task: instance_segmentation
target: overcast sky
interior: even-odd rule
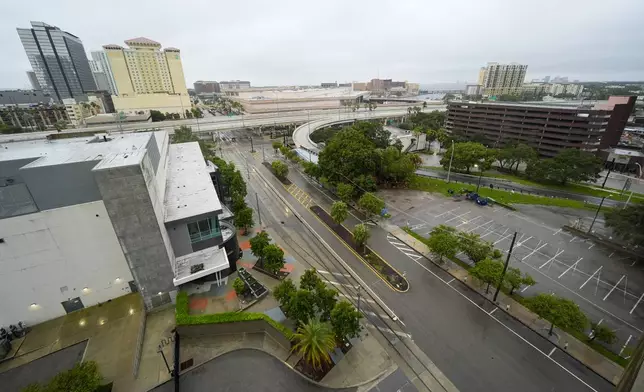
[[[88,1],[15,0],[3,2],[0,14],[0,52],[3,56],[0,68],[0,88],[29,88],[25,72],[30,66],[16,31],[16,27],[30,27],[30,20],[43,21],[81,37],[87,53],[109,43],[123,44],[126,39],[143,36],[180,49],[188,87],[196,80],[250,80],[253,85],[302,84],[367,80],[376,76],[423,83],[476,81],[479,67],[490,61],[528,63],[528,79],[559,75],[582,80],[644,80],[644,30],[641,17],[644,13],[644,1],[640,0],[413,0],[341,0],[264,0],[208,1],[130,0]]]

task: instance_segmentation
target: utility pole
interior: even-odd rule
[[[248,164],[246,164],[247,170],[247,179],[250,180],[250,173]]]
[[[360,308],[361,294],[361,286],[358,286],[357,291],[357,311],[360,312]]]
[[[590,234],[598,215],[606,197],[607,196],[603,196],[601,201],[596,211],[595,215],[587,233]]]
[[[499,292],[505,276],[509,263],[512,252],[515,242],[517,236],[517,232],[515,231],[508,253],[504,266],[501,277],[500,278],[493,298],[493,302],[496,302],[497,298]]]
[[[258,194],[256,191],[256,200],[257,208],[258,218],[260,226],[260,227],[262,226],[261,215],[259,204]]]
[[[480,173],[479,176],[476,191],[478,194],[480,186],[483,172],[482,168],[479,164],[478,168]]]
[[[265,156],[265,150],[263,145],[262,148],[263,162],[264,162],[266,161]]]
[[[251,144],[251,153],[254,153],[255,152],[253,144],[252,134],[251,136],[249,136]]]
[[[607,174],[603,182],[602,187],[603,188],[604,188],[608,178],[611,172],[614,167],[615,162],[615,158],[613,158]]]
[[[453,159],[454,155],[454,140],[452,140],[452,151],[450,160],[448,169],[447,180],[448,184],[450,181],[450,176],[452,164]]]

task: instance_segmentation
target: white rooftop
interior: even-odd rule
[[[210,247],[203,250],[195,252],[176,258],[175,262],[173,283],[176,287],[194,280],[223,270],[229,267],[229,261],[224,247]],[[203,264],[204,268],[200,271],[191,274],[191,266]]]
[[[165,222],[170,222],[209,213],[218,213],[222,211],[222,207],[210,177],[210,171],[205,162],[197,141],[189,143],[170,144],[168,154],[168,174],[166,183],[165,204]]]

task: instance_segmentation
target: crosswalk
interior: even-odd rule
[[[403,243],[396,237],[390,234],[387,234],[387,238],[388,242],[413,260],[416,261],[423,257],[423,256],[419,254],[414,250],[404,243]]]

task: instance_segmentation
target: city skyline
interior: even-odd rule
[[[644,39],[644,32],[636,30],[637,9],[644,11],[644,4],[627,0],[617,1],[622,5],[600,10],[587,2],[530,2],[516,10],[503,0],[462,5],[437,4],[429,6],[417,1],[404,5],[388,2],[342,5],[331,3],[307,5],[289,1],[268,4],[252,1],[242,4],[213,5],[201,2],[152,4],[145,1],[134,4],[116,1],[115,7],[127,11],[118,14],[118,24],[110,13],[91,13],[94,23],[88,24],[81,10],[66,4],[50,9],[38,6],[38,0],[28,7],[23,4],[10,4],[0,18],[0,44],[8,60],[0,70],[0,87],[5,88],[28,88],[29,82],[25,72],[31,68],[14,29],[39,19],[76,35],[83,41],[87,55],[107,44],[119,43],[134,37],[145,36],[181,50],[185,69],[186,85],[198,80],[252,80],[254,85],[310,85],[328,81],[362,81],[377,77],[416,81],[422,84],[461,81],[475,82],[479,68],[489,62],[529,64],[527,80],[548,75],[565,75],[583,81],[644,79],[644,54],[632,49]],[[192,11],[177,19],[176,8],[180,7]],[[238,15],[234,18],[215,18],[213,23],[212,15]],[[540,13],[547,13],[550,22],[544,25]],[[381,27],[372,20],[382,20]],[[565,15],[576,14],[573,20]]]

